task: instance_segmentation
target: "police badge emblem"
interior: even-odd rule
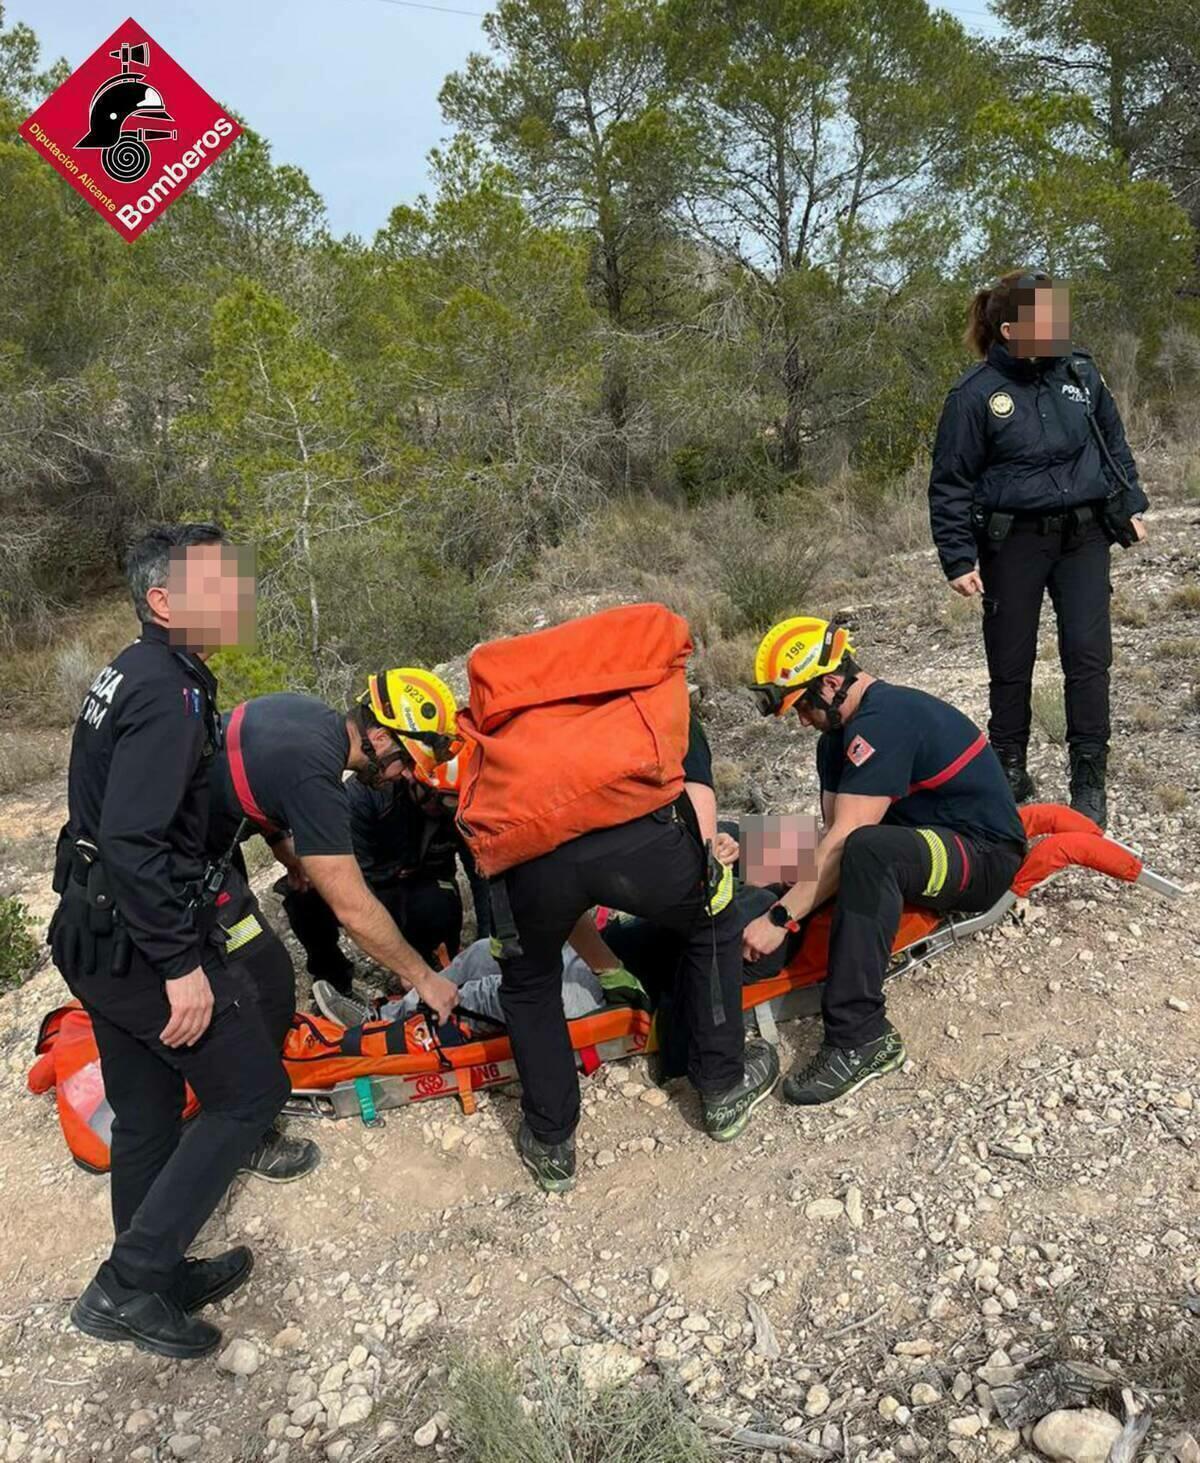
[[[999,391],[992,394],[988,400],[988,405],[992,413],[999,418],[1006,418],[1013,413],[1014,405],[1011,395],[1004,391]]]

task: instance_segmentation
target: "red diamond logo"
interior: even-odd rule
[[[21,135],[127,240],[134,240],[219,157],[243,130],[135,20],[127,20],[20,126]]]

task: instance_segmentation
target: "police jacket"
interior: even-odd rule
[[[204,868],[208,805],[207,762],[220,735],[215,705],[216,682],[201,660],[169,644],[165,627],[146,623],[140,637],[98,674],[85,698],[73,735],[68,778],[68,837],[88,839],[98,848],[114,903],[136,949],[165,981],[186,974],[201,963],[200,944],[191,899]]]
[[[929,494],[932,533],[945,574],[950,580],[970,571],[977,562],[977,543],[971,510],[1020,514],[1050,514],[1105,499],[1113,484],[1087,419],[1088,403],[1112,455],[1133,486],[1132,511],[1141,512],[1147,505],[1115,402],[1088,351],[1075,350],[1067,357],[1028,359],[1013,357],[1002,344],[993,344],[985,360],[967,371],[948,393],[935,440]],[[1082,388],[1075,382],[1070,366],[1080,373]]]

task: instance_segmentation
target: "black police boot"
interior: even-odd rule
[[[266,1133],[239,1171],[275,1183],[287,1183],[298,1179],[317,1169],[321,1158],[320,1150],[312,1140],[291,1138],[273,1127]]]
[[[900,1034],[889,1025],[880,1038],[855,1048],[839,1048],[823,1043],[814,1057],[805,1067],[788,1077],[784,1084],[783,1095],[787,1102],[797,1105],[818,1105],[847,1096],[865,1083],[901,1066],[906,1059],[906,1051]]]
[[[172,1288],[172,1293],[184,1311],[192,1313],[221,1300],[239,1288],[248,1278],[253,1268],[254,1260],[252,1251],[244,1246],[239,1246],[212,1258],[186,1260],[182,1275]]]
[[[131,1342],[141,1350],[176,1359],[195,1359],[209,1354],[219,1346],[222,1334],[217,1327],[188,1313],[172,1292],[159,1293],[135,1291],[122,1301],[114,1300],[98,1278],[93,1280],[71,1309],[71,1319],[75,1326],[89,1336],[103,1340]]]
[[[1030,801],[1035,795],[1035,784],[1026,767],[1026,753],[1023,748],[995,748],[995,750],[1015,799],[1018,804]]]
[[[557,1144],[547,1144],[535,1136],[526,1122],[522,1121],[518,1135],[518,1152],[522,1162],[540,1187],[547,1193],[563,1193],[573,1188],[575,1184],[576,1150],[574,1136]]]
[[[1090,750],[1071,747],[1070,752],[1070,792],[1072,809],[1087,816],[1101,828],[1105,828],[1107,819],[1106,776],[1107,750]]]
[[[707,1135],[716,1142],[728,1142],[738,1137],[748,1124],[752,1110],[770,1094],[781,1075],[778,1050],[771,1043],[758,1039],[746,1042],[744,1050],[744,1075],[740,1082],[726,1092],[702,1096],[703,1117]]]

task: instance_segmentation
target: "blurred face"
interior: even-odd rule
[[[816,877],[815,854],[819,837],[817,819],[806,814],[745,816],[740,823],[743,874],[747,883],[761,887],[810,881]]]
[[[1064,355],[1070,350],[1071,323],[1069,290],[1063,285],[1047,285],[1015,292],[1018,314],[1017,321],[1003,323],[1000,329],[1012,354],[1021,357],[1047,357]]]
[[[215,543],[194,545],[172,551],[166,586],[149,589],[146,600],[159,620],[167,625],[169,642],[192,651],[205,652],[236,645],[252,646],[254,638],[256,588],[252,549]]]

